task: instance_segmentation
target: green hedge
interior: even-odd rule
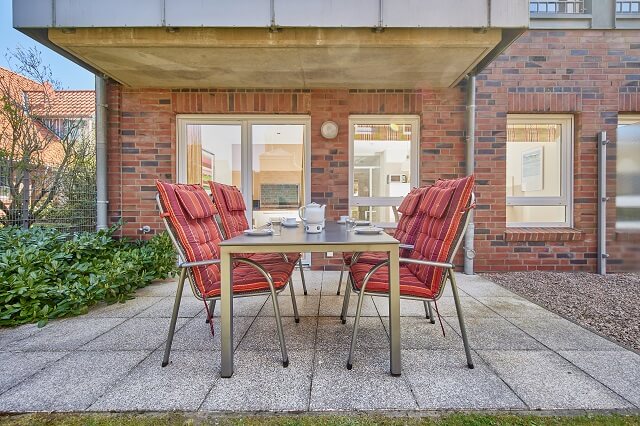
[[[25,230],[15,227],[0,228],[0,326],[14,325],[37,322],[39,326],[44,326],[49,319],[86,313],[89,307],[101,301],[109,303],[120,302],[131,298],[136,289],[146,286],[153,280],[166,278],[175,272],[175,254],[170,239],[165,233],[157,235],[147,242],[119,240],[113,238],[115,227],[103,231],[73,235],[49,228],[35,227]]]

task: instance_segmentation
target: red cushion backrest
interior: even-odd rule
[[[420,206],[419,210],[425,213],[429,216],[438,219],[442,218],[446,214],[454,192],[454,187],[443,187],[433,186],[428,189]]]
[[[427,193],[423,197],[422,202],[425,203],[431,200],[437,200],[442,198],[429,196],[428,192],[434,190],[439,193],[444,189],[454,189],[447,207],[441,218],[426,214],[417,230],[417,236],[414,249],[409,257],[420,260],[427,260],[439,262],[451,262],[450,258],[460,234],[460,227],[463,226],[462,220],[470,204],[474,179],[474,175],[454,180],[438,180],[434,186],[427,189]],[[438,294],[443,278],[443,269],[424,265],[408,264],[408,268],[423,282],[430,287],[434,294]],[[431,212],[432,205],[421,205],[419,209],[424,212]]]
[[[203,260],[220,259],[219,243],[222,239],[212,214],[205,217],[191,218],[178,196],[178,192],[185,192],[192,193],[190,198],[200,200],[208,200],[208,205],[204,208],[214,212],[215,207],[201,185],[194,185],[172,184],[156,180],[156,184],[162,204],[179,242],[186,257],[186,261],[190,262]],[[220,280],[220,272],[217,264],[192,268],[193,276],[200,292],[206,294],[215,288],[214,284]],[[182,194],[183,200],[186,195]]]
[[[403,244],[412,245],[414,244],[417,236],[417,231],[416,227],[421,223],[424,213],[420,212],[418,208],[421,200],[427,188],[413,188],[403,201],[405,207],[399,210],[402,214],[398,222],[394,233],[394,237]]]
[[[213,200],[217,208],[220,218],[223,230],[227,239],[232,238],[243,233],[243,231],[249,229],[249,224],[245,215],[246,207],[240,191],[234,186],[232,186],[210,181],[209,184],[212,191]],[[225,192],[232,199],[231,203],[234,209],[230,209],[225,196]],[[237,209],[241,200],[243,209]],[[239,194],[239,201],[237,197]]]
[[[216,212],[216,209],[207,193],[203,191],[188,190],[177,188],[175,190],[177,198],[184,209],[189,218],[194,219],[200,219],[213,216]]]

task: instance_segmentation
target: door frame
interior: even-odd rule
[[[241,183],[243,195],[247,209],[246,213],[249,223],[253,223],[253,210],[252,193],[253,189],[252,168],[252,125],[304,125],[303,137],[304,163],[303,169],[305,190],[304,195],[304,204],[310,203],[311,199],[311,115],[259,114],[176,114],[176,175],[178,183],[187,183],[187,172],[186,161],[187,157],[186,134],[187,125],[194,124],[204,125],[208,124],[217,125],[241,125]]]

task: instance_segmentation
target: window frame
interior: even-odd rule
[[[176,119],[177,150],[176,155],[176,174],[178,183],[187,183],[187,125],[239,125],[241,129],[241,180],[242,192],[247,208],[246,214],[248,221],[252,223],[253,214],[252,191],[253,186],[252,163],[253,156],[252,147],[252,125],[304,125],[303,135],[304,157],[304,180],[305,188],[304,201],[305,205],[311,202],[311,119],[310,115],[264,114],[177,114]]]
[[[365,115],[350,115],[348,120],[349,130],[349,181],[348,185],[349,197],[349,212],[355,206],[391,207],[400,205],[404,197],[362,197],[353,195],[354,163],[354,138],[355,134],[354,125],[359,124],[408,124],[412,126],[410,153],[411,157],[410,162],[410,187],[415,187],[419,186],[420,143],[421,117],[418,115],[383,115],[367,114]],[[393,222],[371,222],[375,224],[387,228],[394,228],[398,225]]]
[[[618,118],[617,129],[623,126],[634,125],[640,124],[640,114],[632,112],[618,112]],[[620,226],[620,221],[619,222],[617,213],[616,212],[615,230],[619,233],[627,233],[631,232],[636,233],[640,232],[640,227],[628,227]],[[617,187],[616,190],[616,209],[618,208],[617,203]],[[616,174],[616,184],[617,186],[618,177]]]
[[[561,146],[561,169],[560,196],[528,197],[506,196],[507,161],[505,157],[505,201],[506,207],[515,206],[565,206],[565,222],[507,222],[505,217],[505,224],[507,228],[529,228],[534,227],[557,228],[573,228],[573,169],[574,147],[574,116],[569,114],[507,114],[507,129],[509,124],[558,124],[562,125]],[[507,139],[506,145],[510,144]]]

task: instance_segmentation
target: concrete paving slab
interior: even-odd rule
[[[0,394],[6,391],[17,384],[37,373],[46,366],[68,354],[68,352],[55,352],[44,351],[40,352],[0,352],[0,366],[2,366],[2,374],[0,374]]]
[[[527,317],[525,318],[516,318],[510,319],[514,324],[539,341],[548,347],[554,350],[593,350],[597,349],[604,350],[615,350],[620,349],[620,346],[582,327],[562,318],[546,318],[540,319]]]
[[[337,289],[340,276],[340,271],[324,271],[321,294],[328,296],[336,296]],[[341,295],[345,294],[344,293],[345,286],[346,281],[347,271],[346,270],[343,279],[341,289]]]
[[[475,410],[490,409],[494,410],[517,409],[526,409],[525,405],[511,389],[476,355],[474,360],[475,368],[470,370],[467,366],[464,351],[440,350],[408,350],[403,353],[403,373],[406,377],[416,398],[420,409],[454,409]]]
[[[310,409],[324,411],[369,410],[412,410],[417,408],[417,403],[404,376],[394,377],[389,374],[389,350],[358,350],[355,356],[352,370],[346,370],[347,351],[317,351],[314,367],[313,385],[311,390]]]
[[[457,274],[456,276],[459,289],[471,296],[476,297],[518,297],[516,294],[511,292],[496,284],[477,275],[469,276],[462,274]]]
[[[468,338],[471,348],[476,349],[508,350],[527,349],[536,349],[541,350],[545,348],[536,340],[506,320],[501,318],[465,318],[465,322]],[[460,331],[458,319],[453,317],[446,317],[445,320],[459,335]]]
[[[144,351],[101,351],[99,352],[76,352],[50,365],[29,379],[0,395],[0,410],[13,412],[18,411],[79,411],[87,409],[91,404],[116,382],[127,374],[130,369],[150,354]]]
[[[476,299],[490,309],[501,316],[508,318],[534,318],[538,319],[543,318],[561,318],[538,305],[537,305],[519,297],[477,297]]]
[[[487,318],[494,317],[498,317],[499,315],[475,299],[470,297],[460,297],[463,311],[465,317],[482,317]],[[425,318],[425,311],[423,301],[408,300],[401,300],[401,316],[412,316]],[[455,308],[454,299],[451,297],[441,297],[437,302],[438,310],[443,317],[456,317],[457,313]],[[388,298],[382,297],[374,297],[374,302],[381,316],[388,317]],[[437,315],[435,306],[432,302],[432,310],[437,322]]]
[[[268,295],[261,295],[259,296],[244,297],[234,298],[233,303],[233,311],[234,317],[242,316],[255,317],[260,311],[269,297]],[[214,315],[220,317],[220,304],[218,301],[214,310]]]
[[[259,411],[279,412],[296,411],[305,411],[308,407],[314,353],[312,350],[300,351],[292,350],[288,352],[289,364],[288,368],[283,367],[280,351],[250,351],[238,350],[235,355],[235,371],[233,377],[217,379],[200,410],[210,411],[254,412]]]
[[[90,406],[89,411],[165,411],[169,410],[196,411],[219,376],[220,352],[204,351],[172,351],[169,366],[161,367],[163,351],[158,350],[130,371],[128,375],[113,386],[109,391]]]
[[[220,351],[220,321],[214,317],[214,328],[215,336],[211,336],[209,324],[205,323],[206,315],[203,313],[190,320],[175,333],[172,348],[176,350],[205,351]],[[236,317],[234,320],[234,347],[237,347],[254,319],[250,317]]]
[[[37,324],[24,324],[24,325],[13,327],[6,327],[0,328],[0,348],[6,349],[9,345],[9,344],[28,337],[36,333],[42,329],[37,328]]]
[[[320,301],[320,306],[319,315],[326,317],[339,317],[342,311],[343,295],[337,296],[333,295],[329,296],[322,295]],[[365,296],[363,303],[362,312],[361,316],[365,317],[368,316],[372,316],[376,317],[379,316],[377,309],[372,300],[371,296]],[[349,301],[349,305],[347,315],[350,316],[355,316],[357,305],[358,294],[352,293]]]
[[[80,350],[87,351],[110,350],[154,350],[164,343],[167,337],[169,326],[169,320],[153,318],[133,318],[126,321],[85,345],[80,348]],[[184,318],[178,318],[176,326],[176,332],[188,321]]]
[[[171,318],[175,301],[175,296],[171,296],[162,299],[147,309],[139,313],[136,317],[143,318]],[[195,298],[186,298],[182,297],[178,317],[187,318],[192,318],[194,317],[204,310],[204,304],[202,301]]]
[[[270,351],[275,351],[280,349],[275,317],[258,317],[252,324],[238,347],[239,350]],[[293,317],[283,317],[282,321],[286,346],[288,350],[308,350],[314,348],[316,336],[317,321],[317,317],[300,317],[300,323],[295,323]]]
[[[141,288],[136,291],[136,297],[165,297],[174,295],[177,287],[177,279],[169,279],[167,280],[161,280],[155,281],[145,287]]]
[[[323,281],[323,271],[312,271],[308,269],[304,270],[305,277],[305,281],[308,293],[308,295],[320,295]],[[303,290],[302,283],[299,270],[296,269],[293,273],[292,276],[294,284],[294,288],[297,294],[303,295]]]
[[[140,296],[122,303],[114,303],[109,305],[103,304],[95,307],[88,312],[87,317],[90,318],[106,318],[110,317],[121,318],[129,318],[139,314],[164,299],[160,297]]]
[[[447,349],[463,351],[462,339],[454,329],[444,321],[445,336],[443,336],[440,324],[436,319],[436,324],[431,324],[429,320],[424,318],[407,317],[401,319],[401,347],[404,349],[436,349],[440,350]],[[388,320],[385,317],[382,322],[388,335],[389,329]]]
[[[627,350],[619,350],[615,351],[560,351],[559,354],[581,369],[636,406],[640,409],[640,355]]]
[[[44,327],[38,330],[26,339],[15,341],[7,346],[5,350],[34,351],[64,351],[76,349],[108,331],[125,321],[125,318],[95,318],[93,319],[82,316],[72,318],[52,321]]]
[[[319,311],[320,295],[312,295],[304,296],[300,294],[296,294],[296,299],[299,316],[310,316],[317,317]],[[294,316],[293,310],[293,306],[290,294],[287,289],[278,296],[279,309],[282,316]],[[270,296],[269,298],[260,311],[259,316],[275,316],[272,302]]]
[[[628,409],[634,407],[598,382],[552,351],[484,351],[478,351],[482,357],[525,403],[531,409],[563,409],[567,410],[590,409]]]
[[[354,318],[348,317],[346,324],[342,324],[339,318],[320,317],[318,320],[317,339],[317,346],[318,350],[346,350],[350,347],[354,322]],[[357,339],[356,347],[364,349],[389,348],[389,341],[384,327],[379,317],[361,317]]]

